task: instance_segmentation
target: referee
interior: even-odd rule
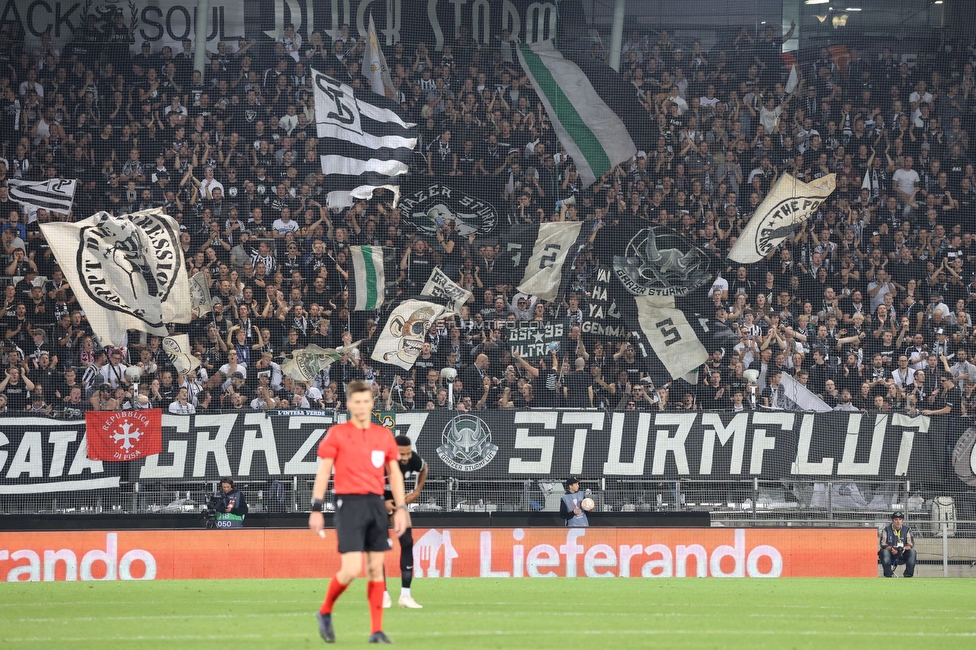
[[[413,490],[405,495],[405,503],[409,505],[418,498],[425,483],[427,475],[427,465],[420,455],[413,451],[410,437],[401,434],[395,438],[399,451],[399,468],[405,482],[410,479],[415,480],[415,486]],[[400,552],[401,590],[398,602],[400,607],[415,609],[421,609],[422,605],[418,604],[412,597],[410,589],[413,575],[413,547],[412,528],[407,528],[405,532],[399,536]],[[388,486],[385,495],[387,511],[391,513],[395,511],[393,495]],[[392,601],[388,592],[384,591],[383,607],[388,608],[392,606]]]
[[[314,484],[309,526],[312,531],[321,535],[324,528],[323,508],[329,480],[335,469],[335,525],[342,566],[330,582],[324,602],[318,613],[319,632],[326,643],[334,643],[335,637],[331,616],[335,602],[362,570],[364,551],[366,555],[368,580],[367,591],[371,621],[370,643],[392,643],[382,631],[383,595],[385,588],[383,577],[384,552],[393,547],[389,538],[387,511],[383,498],[385,484],[384,473],[388,475],[394,503],[393,528],[398,537],[410,528],[410,518],[404,500],[404,481],[400,471],[397,445],[389,430],[371,422],[373,399],[370,388],[365,382],[356,380],[346,386],[346,400],[350,418],[349,422],[331,427],[317,450],[321,460]]]

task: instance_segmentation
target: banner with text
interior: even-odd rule
[[[874,529],[823,530],[731,529],[550,528],[438,529],[413,528],[415,578],[550,578],[554,577],[645,578],[697,577],[750,578],[808,577],[877,577],[876,533]],[[334,531],[328,529],[324,540],[306,530],[247,529],[231,531],[163,531],[6,533],[0,536],[0,582],[105,581],[125,580],[321,578],[332,574],[340,568]],[[392,553],[386,555],[387,577],[399,576],[398,556]],[[234,557],[234,562],[213,561],[222,557]]]
[[[473,42],[481,46],[496,47],[503,29],[510,29],[513,42],[532,42],[554,38],[557,21],[557,1],[541,2],[534,0],[518,0],[459,2],[455,0],[426,0],[422,3],[405,0],[388,0],[384,3],[367,0],[274,0],[260,3],[262,27],[270,38],[277,38],[289,23],[294,24],[296,30],[307,42],[312,31],[321,30],[334,40],[340,35],[342,25],[349,24],[351,35],[358,39],[367,36],[370,13],[373,17],[380,45],[387,48],[400,40],[411,45],[419,41],[426,42],[431,49],[440,51],[445,43],[453,45],[463,27]],[[578,3],[569,3],[578,5],[578,12],[562,6],[560,20],[583,21],[582,6]]]
[[[756,412],[749,413],[675,412],[614,412],[567,410],[507,411],[467,414],[441,410],[397,412],[394,430],[412,439],[419,454],[428,462],[430,478],[499,479],[549,479],[577,475],[585,479],[613,478],[741,480],[746,479],[910,481],[952,490],[968,490],[976,467],[975,436],[967,433],[959,438],[951,461],[945,452],[947,440],[954,440],[956,422],[948,418],[909,418],[899,414],[831,412],[827,413]],[[0,419],[0,496],[118,488],[122,472],[131,481],[213,480],[230,474],[241,480],[267,480],[316,474],[316,446],[336,419],[332,411],[292,411],[269,416],[263,412],[219,413],[192,416],[162,415],[162,453],[121,463],[88,460],[84,422],[25,417]]]
[[[88,49],[89,55],[96,55],[100,47],[106,45],[104,37],[86,38],[85,33],[85,15],[94,16],[96,29],[103,30],[117,12],[122,12],[124,25],[132,30],[133,41],[130,46],[131,53],[139,53],[143,42],[151,42],[154,52],[159,52],[163,46],[172,46],[174,54],[182,51],[181,39],[196,40],[196,12],[197,4],[195,0],[156,0],[152,3],[114,0],[61,0],[49,2],[39,2],[35,0],[4,0],[1,23],[5,26],[10,23],[19,23],[24,31],[27,52],[40,48],[42,34],[50,30],[53,48],[62,49],[72,40]],[[216,52],[218,41],[228,41],[235,50],[237,38],[245,36],[244,1],[210,0],[208,7],[207,49]]]

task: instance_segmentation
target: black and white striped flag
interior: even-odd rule
[[[71,212],[76,185],[76,180],[58,179],[52,179],[44,181],[27,181],[15,179],[8,179],[8,185],[9,195],[13,200],[29,206],[28,211],[34,211],[38,208],[43,208],[53,212],[66,213]]]
[[[398,176],[405,174],[417,143],[417,124],[402,119],[398,103],[365,90],[357,97],[352,87],[313,69],[316,121],[319,152],[328,192],[328,207],[335,208],[351,206],[356,199],[371,199],[374,189],[383,188],[394,192],[394,205],[399,199]]]

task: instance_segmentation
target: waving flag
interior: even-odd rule
[[[43,181],[27,181],[16,179],[10,179],[7,181],[10,198],[27,206],[29,211],[34,211],[38,208],[42,208],[59,213],[67,213],[71,212],[76,186],[76,180],[54,179]]]
[[[779,244],[802,228],[809,217],[817,211],[823,202],[835,189],[836,175],[830,174],[809,183],[803,182],[788,174],[783,174],[756,210],[728,255],[728,259],[741,263],[758,263]]]
[[[191,310],[197,317],[201,317],[212,312],[212,298],[210,292],[208,275],[205,272],[201,271],[189,278],[189,286],[191,302]]]
[[[350,251],[350,256],[352,260],[352,272],[350,276],[350,292],[354,300],[354,310],[361,311],[369,311],[377,309],[383,305],[387,283],[392,282],[396,271],[396,257],[394,248],[368,246],[351,246]]]
[[[45,223],[40,227],[94,331],[103,345],[124,345],[126,330],[134,329],[164,336],[169,335],[166,323],[189,323],[191,318],[190,288],[176,221],[157,208],[117,217],[106,212],[100,212],[82,221],[74,223]]]
[[[423,289],[420,295],[448,298],[451,302],[451,306],[455,311],[459,312],[461,306],[465,304],[472,296],[472,292],[466,290],[451,280],[449,276],[442,271],[439,267],[435,267]]]
[[[322,169],[325,174],[329,208],[349,207],[357,199],[370,199],[375,189],[389,189],[394,194],[394,205],[399,199],[399,176],[405,174],[417,143],[417,125],[401,118],[399,105],[391,100],[371,93],[359,96],[352,87],[318,71],[312,70],[314,89],[317,136]]]
[[[573,62],[565,58],[555,49],[551,39],[533,44],[519,44],[518,49],[519,60],[547,112],[559,141],[564,145],[578,169],[582,188],[589,186],[607,171],[636,155],[637,149],[622,119],[610,108],[591,83],[586,74]]]
[[[373,360],[398,366],[408,370],[412,368],[423,347],[430,329],[437,320],[454,312],[450,305],[450,300],[431,296],[417,296],[403,301],[393,310],[379,335],[371,356]]]
[[[562,272],[566,261],[573,249],[580,235],[582,222],[555,222],[522,226],[514,228],[503,238],[502,248],[512,283],[517,285],[519,291],[549,301],[556,299],[562,280]]]
[[[180,334],[163,338],[161,346],[173,365],[181,375],[184,375],[200,366],[201,362],[198,358],[191,353],[191,348],[188,334]]]
[[[360,345],[361,340],[349,345],[335,349],[329,348],[322,348],[314,344],[293,352],[291,357],[285,360],[281,365],[282,373],[299,381],[312,382],[317,374],[347,353]]]
[[[365,76],[369,79],[371,88],[376,94],[393,99],[394,87],[385,57],[379,44],[372,15],[370,12],[366,49],[363,62],[363,69]]]

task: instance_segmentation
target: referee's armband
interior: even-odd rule
[[[323,512],[326,501],[323,499],[317,499],[313,498],[311,502],[311,512]]]

